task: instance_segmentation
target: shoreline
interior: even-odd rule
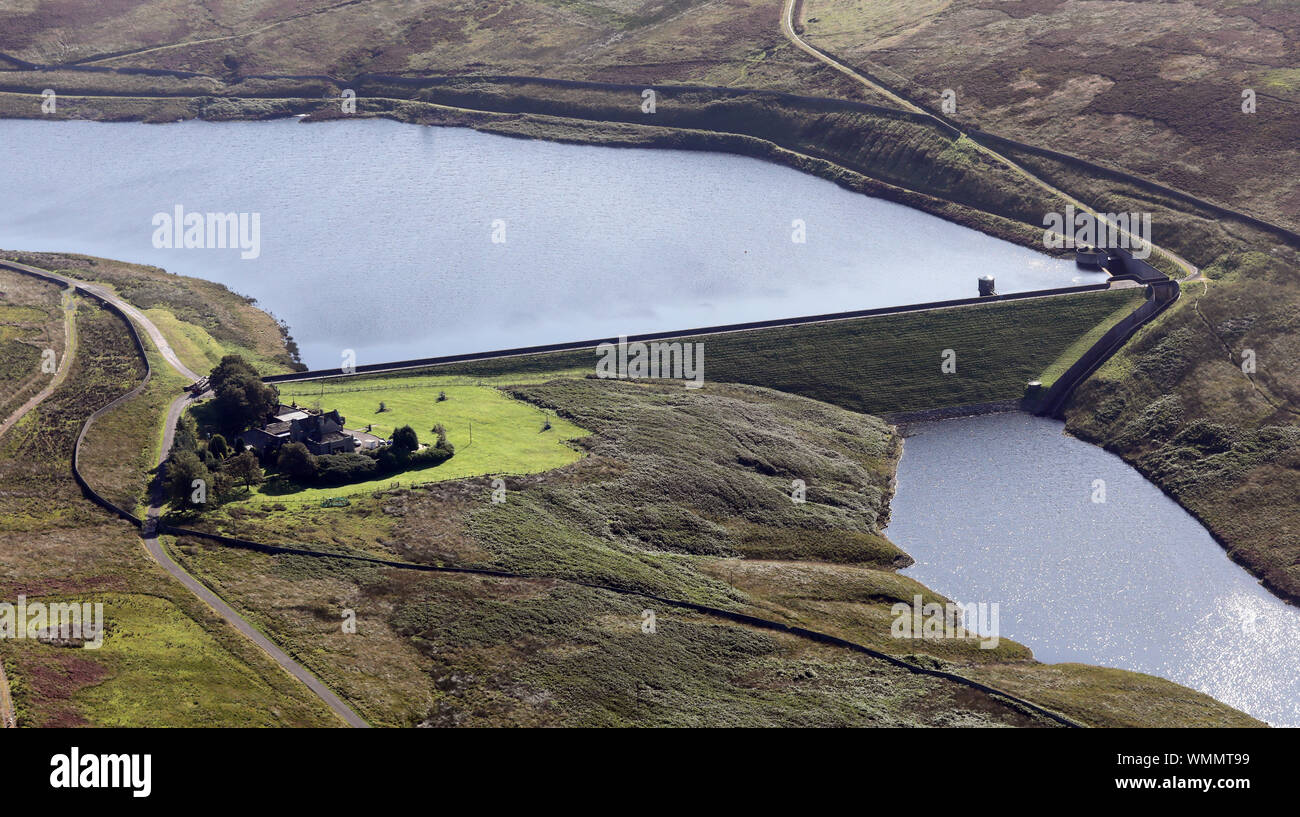
[[[516,98],[498,99],[494,110],[489,96],[475,100],[476,108],[397,97],[360,97],[355,115],[338,112],[335,99],[297,96],[269,97],[235,97],[203,95],[61,94],[57,114],[40,114],[40,96],[29,89],[18,90],[3,81],[6,72],[0,71],[0,120],[135,122],[143,124],[166,124],[194,120],[205,122],[295,120],[305,124],[327,121],[382,118],[413,125],[460,127],[521,139],[616,148],[625,147],[725,153],[767,161],[829,181],[846,190],[897,203],[1055,258],[1073,257],[1073,253],[1043,247],[1041,227],[994,212],[998,205],[969,194],[964,201],[900,184],[900,179],[881,178],[891,161],[876,168],[877,176],[846,164],[842,157],[794,148],[742,130],[718,130],[689,126],[693,122],[654,124],[607,117],[609,105],[588,108],[566,101],[542,100],[553,112],[499,109],[523,107]],[[866,106],[887,122],[895,119],[876,106]],[[142,102],[151,104],[150,111],[128,110]],[[689,106],[680,118],[700,118]],[[733,94],[761,94],[747,89],[732,89]],[[1005,190],[1010,199],[1025,192]],[[29,97],[19,109],[16,98]],[[664,93],[678,90],[673,86],[663,86]],[[909,128],[925,127],[909,120]]]

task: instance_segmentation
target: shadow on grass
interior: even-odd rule
[[[315,486],[308,486],[284,477],[269,478],[260,487],[260,493],[265,496],[284,496],[294,494]]]

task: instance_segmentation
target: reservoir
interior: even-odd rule
[[[0,120],[0,178],[9,194],[0,198],[0,249],[73,252],[147,264],[225,284],[288,323],[309,367],[339,367],[345,349],[354,350],[358,364],[976,296],[979,275],[995,274],[1000,293],[1103,281],[1105,277],[903,206],[853,193],[826,181],[757,159],[712,153],[568,145],[508,138],[464,129],[423,127],[382,120],[314,123],[292,119],[263,122],[147,124]],[[154,217],[182,212],[257,215],[260,244],[255,258],[237,249],[156,247]]]
[[[385,121],[142,124],[0,120],[0,249],[81,253],[156,266],[225,284],[287,322],[311,368],[338,367],[349,349],[358,364],[975,296],[978,276],[993,274],[1002,293],[1102,281],[1105,277],[903,206],[863,196],[782,166],[725,154],[565,145]],[[1199,690],[1275,725],[1300,726],[1300,610],[1275,599],[1229,559],[1199,523],[1113,454],[1064,435],[1060,423],[1017,413],[920,424],[906,442],[888,535],[917,561],[906,573],[956,601],[998,603],[1002,636],[1022,642],[1044,662],[1082,662],[1147,672]],[[158,215],[178,213],[235,213],[257,226],[257,249],[156,246]]]
[[[1300,726],[1300,608],[1283,603],[1232,561],[1199,522],[1119,458],[1095,446],[1065,435],[1060,422],[1013,412],[917,425],[906,440],[887,535],[917,561],[904,572],[954,601],[1000,604],[1000,635],[1030,647],[1042,662],[1077,662],[1123,668],[1156,675],[1196,689],[1275,726]]]

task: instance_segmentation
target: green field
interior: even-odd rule
[[[101,604],[106,632],[101,648],[92,649],[56,647],[25,639],[12,642],[6,657],[20,722],[23,726],[168,727],[266,727],[291,725],[331,726],[340,724],[308,699],[307,706],[284,696],[284,680],[261,667],[255,669],[172,600],[144,593],[81,593],[69,598],[41,597],[29,601]]]
[[[104,596],[88,596],[77,600],[103,604],[108,633],[95,655],[110,671],[105,680],[73,695],[79,709],[92,725],[144,727],[261,727],[283,725],[275,711],[277,692],[264,679],[224,648],[215,638],[169,600],[145,595],[112,594]],[[45,651],[58,648],[35,647]]]
[[[367,493],[388,488],[396,481],[404,485],[490,474],[529,474],[557,468],[580,459],[580,452],[565,443],[587,434],[582,428],[529,404],[514,400],[495,387],[470,383],[463,378],[439,376],[412,378],[382,378],[366,380],[363,390],[349,389],[336,382],[324,384],[287,384],[281,391],[281,400],[326,410],[337,409],[346,418],[347,428],[362,429],[373,423],[372,433],[388,438],[396,427],[411,425],[424,444],[434,442],[433,426],[443,424],[456,455],[441,465],[407,471],[390,477],[332,488],[305,488],[286,494],[266,485],[254,496],[277,501],[317,501],[332,496]],[[439,392],[445,392],[447,400],[438,401]],[[378,412],[381,400],[387,410]],[[548,420],[552,428],[542,430]]]

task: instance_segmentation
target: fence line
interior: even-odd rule
[[[1083,728],[1082,724],[1058,713],[1002,690],[957,674],[916,664],[899,657],[833,635],[743,613],[681,600],[663,597],[635,589],[582,581],[564,577],[524,574],[486,568],[451,567],[405,562],[375,557],[266,544],[243,539],[166,525],[160,522],[159,531],[178,536],[186,536],[217,542],[224,545],[271,555],[296,555],[315,558],[340,559],[399,569],[430,573],[473,575],[532,581],[553,581],[622,595],[643,598],[674,608],[685,609],[763,629],[783,632],[810,640],[841,647],[878,659],[915,674],[939,678],[963,685],[1003,699],[1017,706],[1050,719],[1066,727]]]
[[[293,391],[286,390],[283,396],[298,397],[312,397],[333,394],[378,391],[433,389],[440,389],[449,386],[464,386],[491,387],[495,385],[483,379],[474,380],[464,379],[458,380],[452,375],[429,375],[437,377],[450,379],[446,381],[437,383],[422,383],[398,385],[364,386],[358,386],[338,388],[329,388],[322,391],[313,392]]]

